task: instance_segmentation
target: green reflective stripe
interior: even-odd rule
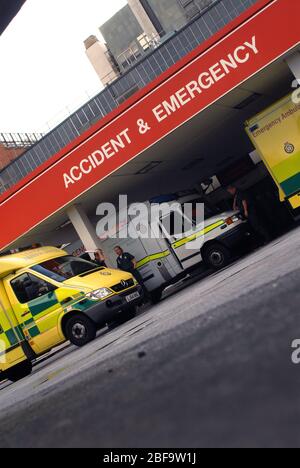
[[[19,340],[22,340],[20,341],[24,340],[24,336],[22,331],[22,327],[20,325],[16,327],[15,328],[16,333],[18,336]]]
[[[75,305],[87,299],[86,297],[86,293],[81,293],[77,295],[71,297],[69,301],[65,302],[65,300],[64,300],[61,302],[60,303],[61,307],[64,309],[71,306]]]
[[[5,331],[5,333],[7,338],[10,344],[13,345],[17,344],[18,342],[16,335],[17,329],[15,329],[15,331],[12,329]],[[19,337],[19,333],[17,333],[18,335]]]
[[[168,250],[166,250],[166,251],[155,254],[150,255],[141,260],[137,263],[137,268],[139,268],[150,262],[164,258],[170,255],[170,251]]]
[[[30,334],[31,338],[33,338],[41,334],[40,330],[39,329],[36,325],[33,326],[27,329],[28,333]]]
[[[181,239],[178,241],[172,244],[172,248],[176,249],[188,243],[197,239],[201,236],[206,234],[218,228],[223,225],[224,225],[224,221],[220,219],[220,221],[206,227],[202,230],[188,237]]]
[[[6,336],[6,337],[10,345],[14,346],[15,345],[19,343],[19,341],[24,341],[25,338],[24,337],[21,324],[15,327],[7,330],[2,333]]]
[[[300,173],[299,173],[280,183],[281,186],[286,195],[289,196],[293,194],[298,192],[300,188]]]
[[[26,330],[31,338],[33,338],[41,334],[41,333],[33,317],[43,312],[47,312],[53,306],[59,303],[54,292],[46,295],[31,302],[28,306],[31,313],[32,317],[20,324],[11,329],[5,330],[0,335],[4,334],[6,336],[8,343],[12,346],[5,351],[6,353],[16,348],[21,342],[25,341],[24,331]]]
[[[73,303],[66,306],[64,304],[64,310],[65,312],[69,312],[71,311],[66,309],[69,309],[71,307],[78,311],[83,312],[91,307],[96,305],[98,301],[93,301],[87,298],[83,299],[79,300],[81,301],[73,302]]]
[[[284,157],[282,161],[274,166],[272,169],[273,172],[278,181],[281,183],[290,179],[298,175],[299,174],[300,160],[300,150],[288,156]]]
[[[56,296],[54,292],[53,293],[49,293],[43,296],[32,301],[27,305],[29,305],[29,309],[33,317],[43,312],[47,312],[47,310],[51,308],[55,305],[59,303]]]
[[[23,330],[26,329],[26,330],[32,338],[37,336],[41,333],[35,322],[33,319],[30,319],[28,320],[22,324],[15,327],[4,332],[8,340],[11,345],[18,345],[19,343],[20,342],[25,341],[25,338]],[[16,334],[18,336],[18,340],[16,336]]]
[[[23,325],[23,329],[27,329],[26,330],[32,338],[36,337],[37,336],[41,333],[38,327],[33,319],[26,321]]]
[[[35,322],[33,318],[32,318],[28,320],[23,323],[24,326],[28,326],[32,324],[35,324]]]

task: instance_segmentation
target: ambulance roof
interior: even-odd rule
[[[65,251],[52,247],[44,247],[25,251],[19,253],[0,257],[0,279],[15,271],[25,268],[29,267],[35,264],[41,263],[50,259],[59,257],[64,255],[68,255]]]

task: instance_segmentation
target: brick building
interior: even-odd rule
[[[24,153],[25,149],[26,148],[17,148],[19,147],[13,148],[7,147],[2,143],[0,141],[0,171],[4,168],[11,162],[19,156]]]

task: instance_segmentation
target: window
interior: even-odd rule
[[[188,202],[192,204],[193,222],[194,222],[198,219],[199,221],[199,215],[201,219],[202,216],[203,218],[203,214],[199,210],[198,205],[203,205],[204,203],[204,220],[206,220],[220,213],[219,212],[215,207],[213,207],[202,199],[203,198],[199,198]],[[182,204],[182,209],[184,209],[184,207]],[[203,221],[203,219],[200,220]]]
[[[149,49],[150,47],[150,40],[147,35],[148,34],[144,33],[137,38],[137,39],[140,45],[145,51]]]
[[[178,211],[172,211],[168,216],[162,218],[161,222],[162,226],[167,234],[171,237],[178,236],[182,236],[186,232],[192,229],[193,226],[191,221],[185,217],[183,213]]]
[[[66,256],[53,259],[49,260],[38,265],[31,267],[31,269],[52,279],[59,282],[63,282],[74,277],[90,272],[98,268],[96,264],[92,262],[70,256]]]
[[[206,204],[203,207],[203,199],[198,199],[187,202],[188,205],[190,205],[190,210],[186,210],[186,205],[182,203],[181,207],[182,211],[178,210],[171,211],[170,214],[160,219],[161,226],[168,237],[184,237],[185,234],[188,233],[194,229],[196,225],[198,225],[217,214],[217,210]]]
[[[22,304],[24,304],[34,300],[47,294],[54,291],[56,289],[55,286],[33,275],[26,273],[11,281],[11,286],[18,300]]]

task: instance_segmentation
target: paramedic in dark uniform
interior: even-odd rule
[[[117,256],[117,265],[120,270],[131,273],[138,282],[142,287],[147,298],[148,292],[146,288],[142,277],[140,273],[137,269],[137,263],[134,256],[132,254],[124,252],[122,248],[118,246],[114,248],[114,250]]]
[[[239,211],[244,219],[248,221],[249,226],[256,236],[265,244],[270,241],[270,235],[262,224],[257,214],[256,209],[252,201],[242,192],[237,189],[234,185],[227,186],[227,191],[234,197],[233,208],[234,211]]]

